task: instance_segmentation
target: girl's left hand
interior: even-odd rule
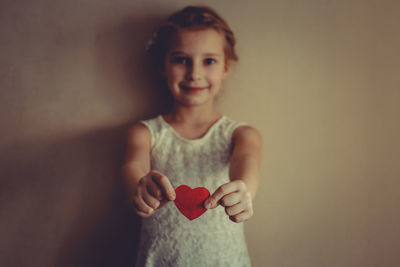
[[[217,189],[204,203],[205,208],[210,209],[215,209],[220,203],[225,209],[226,213],[232,221],[237,223],[242,222],[249,219],[253,214],[252,200],[251,195],[247,188],[246,184],[241,180],[237,180],[224,184]]]

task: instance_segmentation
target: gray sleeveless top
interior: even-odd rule
[[[136,266],[184,267],[195,266],[250,266],[250,261],[244,236],[243,223],[235,223],[229,220],[223,207],[219,206],[214,209],[206,211],[203,215],[192,221],[183,216],[172,202],[170,202],[149,217],[142,219],[141,235]],[[152,119],[141,121],[151,132],[151,169],[159,171],[169,178],[174,188],[184,184],[193,188],[200,187],[206,187],[212,193],[223,184],[229,182],[229,166],[232,144],[231,137],[233,132],[236,128],[246,124],[237,122],[224,115],[211,126],[205,135],[199,139],[191,140],[182,137],[160,115]]]

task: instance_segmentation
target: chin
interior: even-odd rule
[[[208,99],[183,99],[180,101],[179,102],[186,106],[197,106],[205,104],[210,100]]]

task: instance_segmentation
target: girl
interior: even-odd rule
[[[253,215],[252,201],[256,193],[258,185],[262,140],[259,131],[252,127],[235,121],[219,113],[214,106],[214,100],[221,88],[222,81],[227,77],[230,64],[237,60],[234,35],[224,20],[211,8],[203,6],[189,6],[170,16],[156,31],[147,49],[156,69],[164,79],[173,97],[173,105],[169,112],[133,125],[127,132],[127,153],[123,170],[127,191],[127,196],[136,214],[142,217],[142,224],[137,266],[251,266],[244,236],[242,223]],[[193,188],[206,187],[212,195],[204,201],[204,207],[209,210],[192,222],[184,217],[172,202],[176,197],[175,188],[184,184]]]

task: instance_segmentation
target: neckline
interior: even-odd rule
[[[216,127],[219,123],[220,124],[225,117],[225,115],[221,115],[221,117],[210,126],[207,131],[202,137],[194,139],[190,139],[183,137],[166,121],[165,120],[161,114],[158,116],[160,121],[168,127],[173,133],[176,137],[186,142],[193,143],[200,142],[207,138]]]

